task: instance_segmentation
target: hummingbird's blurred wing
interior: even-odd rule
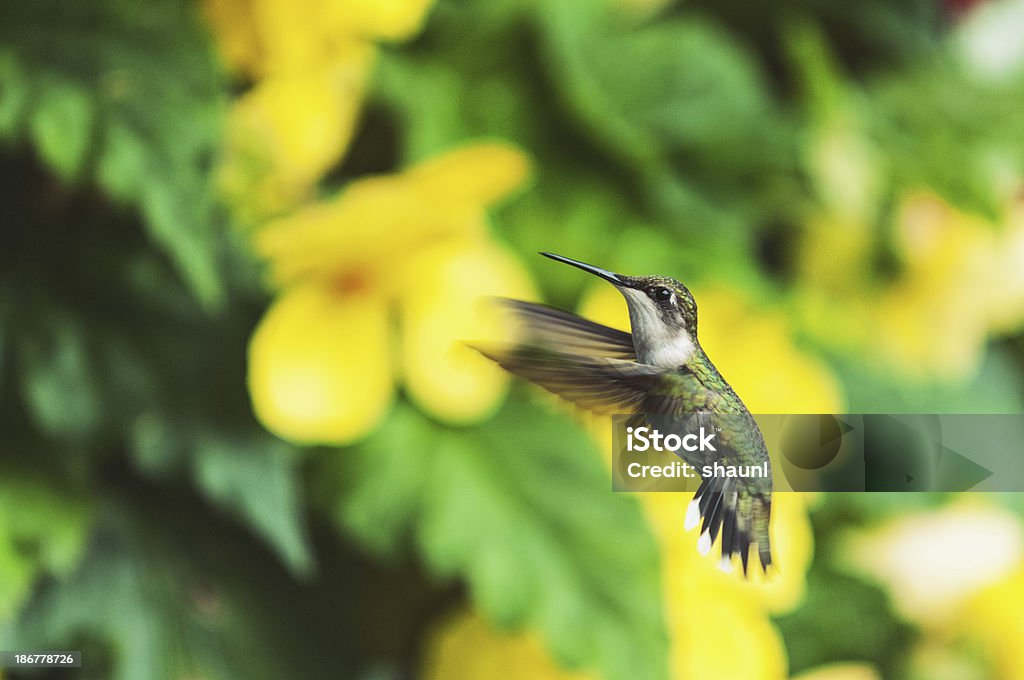
[[[571,353],[628,360],[635,360],[636,356],[632,337],[630,333],[599,324],[574,314],[544,305],[499,297],[498,301],[515,319],[523,336],[521,342]]]
[[[715,427],[717,448],[712,458],[704,459],[703,464],[718,461],[724,464],[759,463],[767,460],[756,424],[745,409],[740,410],[718,390],[706,385],[700,374],[685,370],[658,367],[620,359],[576,354],[538,346],[517,344],[505,346],[473,346],[480,352],[506,369],[582,407],[600,414],[634,414],[645,420],[664,415],[670,422],[693,414]],[[720,534],[726,561],[739,554],[746,574],[749,547],[756,542],[762,566],[766,569],[771,562],[768,534],[771,494],[771,479],[708,477],[700,486],[687,513],[687,530],[701,522],[700,552],[707,553]]]
[[[663,413],[677,413],[685,407],[680,398],[687,400],[680,393],[691,394],[701,386],[690,376],[691,384],[682,385],[682,381],[687,381],[687,376],[677,371],[615,358],[577,354],[531,345],[494,346],[477,344],[473,347],[512,373],[528,380],[582,407],[600,414]]]

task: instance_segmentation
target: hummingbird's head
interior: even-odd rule
[[[683,284],[674,278],[662,276],[627,276],[551,253],[541,252],[544,256],[579,268],[609,281],[622,293],[627,302],[633,339],[638,358],[643,363],[660,366],[673,367],[685,364],[697,347],[697,308],[693,296]]]

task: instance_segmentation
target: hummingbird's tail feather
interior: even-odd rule
[[[765,573],[772,562],[769,533],[771,497],[759,494],[754,497],[754,522],[755,540],[758,546],[759,558]]]
[[[720,535],[723,563],[730,563],[734,555],[740,555],[744,573],[747,574],[750,548],[752,544],[757,544],[759,560],[765,572],[772,561],[769,539],[770,508],[771,502],[770,495],[748,487],[736,478],[708,477],[699,487],[687,511],[686,528],[690,529],[702,519],[698,550],[705,555]]]

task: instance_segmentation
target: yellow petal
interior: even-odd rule
[[[1011,574],[981,592],[962,615],[960,620],[970,636],[983,651],[993,667],[993,677],[1008,679],[1024,678],[1024,655],[1021,650],[1024,639],[1024,616],[1020,616],[1024,608],[1024,563]]]
[[[483,206],[493,203],[524,183],[529,173],[529,161],[521,151],[508,144],[495,142],[467,145],[447,152],[416,165],[407,171],[410,181],[416,184],[422,194],[434,203],[476,204]]]
[[[346,28],[354,33],[370,39],[387,40],[403,40],[413,36],[420,30],[428,11],[433,4],[433,0],[342,0],[327,4],[327,20],[335,16],[334,25]]]
[[[310,277],[334,277],[340,272],[360,272],[361,276],[393,278],[405,257],[439,240],[454,236],[480,235],[486,228],[484,211],[479,208],[456,212],[427,200],[400,175],[365,178],[354,183],[336,197],[314,204],[269,224],[256,235],[254,244],[257,251],[271,262],[274,281],[279,285]]]
[[[206,13],[216,33],[221,50],[227,56],[243,55],[248,58],[242,62],[250,76],[261,77],[277,74],[298,74],[331,61],[338,56],[338,47],[352,42],[369,43],[378,40],[398,40],[410,37],[420,29],[433,0],[241,0],[205,0],[208,6]]]
[[[1018,265],[1024,261],[1024,201],[1017,201],[1011,208],[1007,217],[1007,222],[992,255],[994,266],[990,267],[986,283],[991,298],[988,302],[990,307],[991,329],[997,333],[1006,333],[1019,329],[1024,321],[1024,268]]]
[[[500,296],[533,299],[533,286],[518,260],[506,250],[485,241],[451,241],[424,251],[411,260],[402,278],[402,289],[396,292],[401,310],[402,354],[405,384],[411,398],[426,412],[453,424],[466,424],[483,420],[494,413],[505,393],[508,379],[502,370],[467,346],[465,342],[507,339],[513,330],[485,302],[489,296]]]
[[[1016,570],[1024,557],[1024,534],[1019,519],[1002,507],[973,498],[967,498],[938,510],[905,515],[880,528],[858,532],[848,540],[844,562],[888,587],[895,609],[905,617],[926,627],[938,626],[961,617],[963,603],[989,585],[1000,581]],[[966,494],[979,497],[983,494]]]
[[[345,57],[318,68],[294,75],[280,75],[267,78],[238,100],[230,115],[225,158],[220,171],[222,188],[231,200],[247,213],[258,218],[287,207],[306,194],[325,172],[341,158],[349,143],[362,101],[373,52],[364,45],[352,44]]]
[[[257,38],[250,0],[204,0],[202,4],[203,15],[214,34],[218,51],[226,65],[234,71],[254,75],[260,71],[262,60],[262,55]]]
[[[297,75],[308,69],[313,69],[336,58],[338,48],[354,42],[365,43],[348,22],[339,23],[333,17],[334,0],[250,0],[257,34],[264,56],[261,75],[288,74]]]
[[[725,589],[693,588],[686,599],[676,598],[669,603],[670,638],[672,642],[672,660],[673,678],[742,678],[750,680],[783,680],[787,674],[787,661],[782,638],[765,613],[748,596]]]
[[[696,549],[696,532],[685,533],[682,526],[686,505],[691,496],[685,494],[649,493],[640,495],[648,520],[662,549],[662,567],[667,619],[671,644],[673,678],[748,678],[756,680],[782,680],[786,675],[787,660],[781,636],[772,624],[760,598],[751,596],[747,589],[759,587],[744,584],[740,573],[724,574],[718,568],[719,556],[712,559],[700,556]],[[801,570],[792,576],[802,581],[805,573]]]
[[[839,382],[824,362],[801,350],[795,343],[790,322],[781,313],[759,310],[736,291],[721,287],[694,290],[699,306],[700,341],[712,360],[737,392],[752,413],[770,414],[783,413],[837,413],[843,410],[845,402]]]
[[[425,680],[478,680],[482,678],[504,678],[508,680],[585,680],[595,676],[561,669],[552,660],[536,636],[528,633],[510,634],[496,630],[480,617],[466,611],[446,621],[429,640],[421,676]]]
[[[302,444],[347,444],[368,433],[381,419],[389,406],[393,393],[387,308],[381,298],[358,292],[345,295],[324,286],[304,285],[289,289],[270,308],[256,329],[249,347],[249,390],[256,415],[268,429],[283,438]]]
[[[827,666],[818,667],[794,677],[793,680],[882,680],[879,674],[870,664],[847,662],[845,663],[831,664]]]
[[[452,237],[477,237],[486,231],[485,206],[521,183],[527,172],[526,158],[512,147],[499,144],[478,144],[448,152],[399,174],[364,178],[353,183],[338,195],[273,222],[260,231],[255,240],[256,251],[271,261],[274,280],[279,286],[309,276],[334,276],[340,271],[359,270],[365,276],[370,270],[385,271],[389,277],[397,258],[417,251],[439,240]]]

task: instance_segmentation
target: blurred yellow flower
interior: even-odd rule
[[[1024,677],[1024,657],[1020,654],[1024,639],[1024,533],[1019,517],[983,494],[970,494],[943,508],[901,516],[875,528],[857,531],[846,538],[846,545],[836,560],[884,585],[898,613],[921,629],[921,638],[909,662],[913,677],[948,679],[983,677],[1014,679]]]
[[[933,193],[921,192],[904,196],[895,217],[893,243],[897,260],[892,278],[877,273],[877,247],[870,229],[849,229],[844,222],[822,216],[810,221],[799,254],[802,287],[798,299],[806,327],[824,342],[859,355],[879,371],[895,370],[912,378],[965,379],[977,372],[989,335],[1018,328],[1024,320],[1024,274],[1019,264],[1024,258],[1024,206],[1018,200],[1006,212],[1002,222],[994,224],[981,217],[958,211]]]
[[[474,680],[481,678],[501,677],[511,680],[585,680],[596,678],[595,674],[563,669],[555,663],[536,635],[530,632],[508,633],[494,628],[475,612],[463,611],[444,620],[428,639],[420,675],[423,680]],[[721,592],[711,592],[709,596],[691,604],[689,629],[680,634],[693,635],[710,646],[689,648],[684,663],[674,663],[670,677],[677,680],[693,678],[771,678],[781,680],[786,677],[781,641],[763,617],[749,617],[750,609],[737,605],[738,599]],[[880,676],[870,665],[861,663],[838,663],[813,669],[793,677],[793,680],[880,680]],[[696,629],[709,623],[720,636],[704,636]],[[701,611],[700,616],[693,617],[693,611]]]
[[[1003,296],[1001,284],[988,275],[998,268],[996,234],[998,227],[979,218],[959,212],[932,194],[917,194],[904,198],[897,220],[897,245],[902,256],[903,270],[891,287],[878,299],[876,309],[881,341],[878,348],[882,360],[894,367],[905,366],[908,371],[922,371],[956,378],[966,377],[976,372],[987,338],[991,304]]]
[[[970,639],[985,651],[996,677],[1008,680],[1024,677],[1024,615],[1024,563],[1020,563],[1011,574],[981,591],[966,608],[960,620]]]
[[[841,561],[885,585],[896,608],[903,616],[923,627],[944,627],[961,617],[964,602],[989,584],[998,582],[1018,568],[1024,558],[1024,532],[1017,517],[1007,510],[984,500],[982,495],[974,494],[938,510],[901,516],[878,528],[858,532],[850,536]]]
[[[293,75],[265,78],[237,100],[230,112],[226,134],[225,157],[219,171],[221,188],[240,218],[253,222],[285,210],[307,196],[321,176],[341,159],[350,142],[368,81],[373,52],[367,44],[351,43],[335,61]]]
[[[501,632],[491,626],[476,613],[463,612],[442,623],[429,641],[420,677],[424,680],[476,680],[484,678],[501,678],[509,680],[596,680],[596,676],[564,670],[555,664],[536,635],[527,632],[514,634]]]
[[[253,222],[286,209],[307,195],[320,177],[341,158],[350,142],[373,64],[376,41],[407,39],[418,31],[432,3],[427,0],[204,0],[205,13],[224,61],[233,70],[255,81],[254,86],[237,99],[229,118],[221,177],[222,188],[240,216]]]
[[[739,677],[755,680],[780,680],[786,676],[787,661],[782,639],[771,622],[757,590],[768,585],[762,579],[746,585],[741,575],[722,573],[718,567],[720,556],[702,557],[696,551],[696,536],[686,534],[683,529],[683,519],[690,496],[683,494],[651,493],[641,496],[646,514],[661,548],[663,585],[671,653],[670,665],[673,678],[709,677]],[[796,584],[802,590],[806,565],[790,563],[789,550],[776,553],[777,577],[784,576],[792,580],[785,588],[792,589]],[[780,528],[777,514],[773,521],[773,540],[792,527]]]
[[[346,444],[368,433],[385,413],[393,396],[395,378],[401,378],[411,399],[427,413],[448,422],[465,425],[485,418],[497,408],[508,384],[505,373],[461,343],[466,340],[493,340],[507,332],[501,319],[476,302],[487,295],[534,298],[533,284],[512,254],[489,239],[485,208],[520,184],[527,174],[527,161],[517,150],[501,144],[476,144],[451,151],[395,175],[360,179],[339,194],[267,225],[255,235],[255,248],[268,262],[279,295],[256,329],[249,348],[249,389],[256,415],[271,431],[289,440],[304,443]]]
[[[281,71],[296,70],[327,60],[339,49],[354,41],[394,41],[408,39],[418,32],[433,2],[429,0],[203,0],[203,10],[215,35],[222,58],[231,69],[254,79]]]
[[[850,662],[833,664],[827,666],[815,668],[793,677],[793,680],[881,680],[879,673],[870,665]]]

